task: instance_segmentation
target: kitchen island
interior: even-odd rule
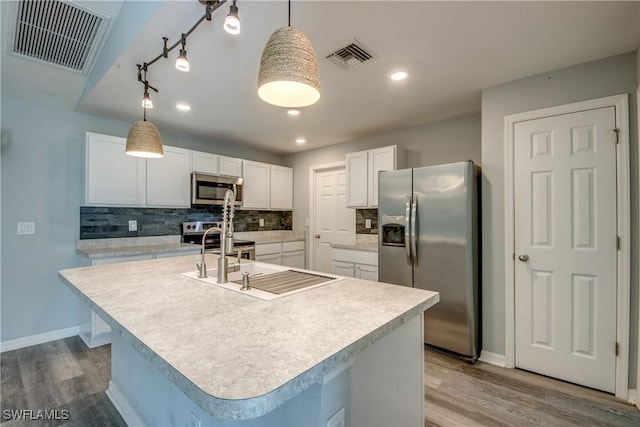
[[[325,426],[331,417],[344,417],[346,425],[419,425],[423,423],[423,312],[438,301],[438,293],[349,278],[270,301],[264,301],[186,277],[182,273],[194,271],[198,256],[189,256],[64,270],[59,273],[62,280],[112,327],[112,378],[107,393],[129,425],[234,425]],[[216,256],[207,254],[207,264],[216,266]]]

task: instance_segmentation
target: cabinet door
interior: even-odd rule
[[[347,207],[367,207],[367,174],[368,160],[367,151],[362,152],[350,153],[346,154],[347,189]]]
[[[284,252],[282,255],[282,265],[294,268],[298,268],[303,269],[305,268],[305,251],[298,251],[296,252]]]
[[[164,146],[164,157],[157,159],[149,159],[147,162],[147,187],[146,196],[147,206],[152,207],[190,207],[190,151],[176,147]]]
[[[383,147],[378,149],[370,150],[368,154],[368,205],[372,207],[378,207],[378,173],[382,171],[390,171],[396,169],[396,146],[390,146],[388,147]]]
[[[334,274],[349,277],[355,277],[355,267],[353,263],[348,263],[340,261],[334,261],[333,264],[334,270]]]
[[[221,175],[235,177],[243,177],[242,168],[242,160],[235,158],[223,156],[219,156],[219,174]]]
[[[255,256],[255,260],[257,261],[271,264],[282,265],[282,260],[281,255],[279,252],[278,254],[274,254],[258,255]]]
[[[271,165],[270,204],[271,209],[286,210],[292,210],[293,206],[293,169],[286,167]]]
[[[270,165],[268,164],[250,161],[243,161],[243,208],[260,209],[269,209],[270,205]]]
[[[218,174],[218,166],[219,156],[215,154],[208,153],[196,151],[191,151],[191,168],[192,172],[211,174]]]
[[[358,272],[357,277],[367,280],[378,281],[378,269],[376,266],[366,265],[356,265],[357,274]]]
[[[112,206],[143,206],[145,194],[145,175],[146,159],[125,154],[126,139],[124,138],[87,132],[86,137],[85,190],[85,205]]]

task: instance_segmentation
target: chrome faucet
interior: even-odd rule
[[[218,261],[217,276],[217,283],[220,284],[227,283],[227,272],[228,262],[226,256],[228,251],[232,250],[234,246],[233,233],[233,225],[234,211],[235,195],[232,190],[227,190],[224,197],[223,212],[223,219],[221,239],[220,253]]]
[[[203,235],[202,240],[202,247],[201,249],[202,259],[200,263],[196,263],[199,273],[198,278],[207,278],[208,276],[207,272],[207,268],[205,260],[205,242],[207,234],[212,231],[220,232],[220,228],[212,227],[206,230]]]

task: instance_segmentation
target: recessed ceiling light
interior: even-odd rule
[[[183,111],[190,111],[191,109],[191,105],[185,102],[180,102],[176,103],[176,109]]]
[[[302,144],[306,143],[306,139],[301,137],[299,138],[297,138],[296,141],[297,144]]]
[[[287,114],[291,116],[298,116],[300,115],[300,111],[295,109],[291,109],[287,111]]]
[[[390,77],[391,80],[398,81],[406,79],[408,77],[408,73],[405,71],[398,71],[391,74]]]

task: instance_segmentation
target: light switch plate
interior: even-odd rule
[[[18,222],[17,225],[17,234],[20,235],[34,235],[35,233],[35,222]]]
[[[262,227],[264,226],[264,220],[265,219],[261,218],[259,220],[259,226]]]
[[[137,220],[130,220],[129,219],[128,224],[129,231],[137,231]]]
[[[372,228],[372,224],[371,219],[366,219],[365,222],[365,228],[370,229]]]

